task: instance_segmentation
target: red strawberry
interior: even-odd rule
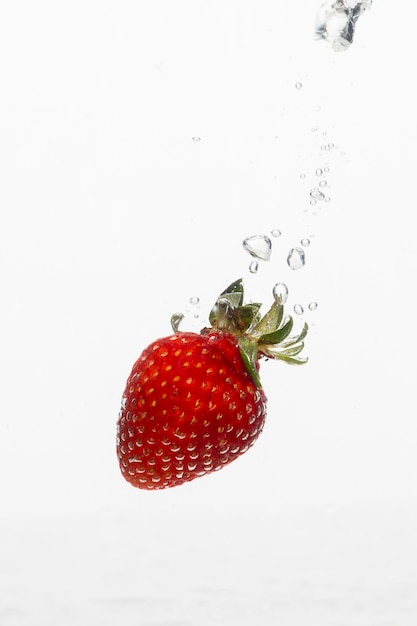
[[[266,415],[266,397],[259,378],[259,357],[279,358],[290,363],[302,363],[307,360],[296,356],[301,352],[307,329],[305,324],[300,335],[289,339],[293,324],[292,317],[284,317],[283,305],[276,301],[262,319],[259,313],[261,304],[243,304],[243,285],[240,279],[234,283],[218,298],[210,316],[211,328],[202,329],[201,334],[182,332],[173,324],[174,334],[156,341],[146,348],[134,365],[126,385],[118,420],[117,453],[122,474],[133,486],[145,489],[161,489],[175,486],[220,469],[243,454],[257,439],[263,428]]]

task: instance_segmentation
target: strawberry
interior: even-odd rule
[[[289,316],[284,316],[283,304],[277,299],[263,318],[260,314],[261,304],[243,304],[244,293],[242,280],[237,280],[219,296],[210,314],[210,328],[204,328],[200,334],[178,331],[178,317],[172,317],[173,334],[151,343],[143,352],[134,365],[126,384],[117,425],[117,453],[121,471],[125,479],[135,487],[151,490],[173,487],[220,469],[236,459],[250,448],[262,432],[266,416],[267,400],[259,378],[259,359],[263,357],[279,359],[289,363],[303,363],[307,360],[299,357],[307,330],[307,324],[298,336],[290,337],[294,320]]]

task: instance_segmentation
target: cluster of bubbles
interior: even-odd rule
[[[257,274],[259,267],[259,261],[270,261],[272,250],[272,241],[270,236],[264,235],[254,235],[244,239],[243,244],[244,249],[254,258],[249,265],[249,271],[253,274]],[[291,248],[287,255],[287,265],[292,270],[299,270],[305,266],[306,260],[306,256],[305,249],[309,247],[311,243],[310,238],[301,238],[300,245]],[[284,282],[277,282],[273,288],[273,296],[276,302],[282,305],[287,302],[289,292],[288,287]],[[295,304],[293,308],[294,312],[298,315],[304,314],[304,307],[300,304]],[[314,301],[309,303],[308,308],[311,311],[315,311],[318,307],[318,303]],[[280,237],[282,232],[278,229],[273,229],[270,234],[273,237]]]
[[[320,180],[314,182],[309,190],[309,204],[313,207],[324,202],[328,204],[331,200],[330,196],[326,195],[328,185],[328,181],[326,177],[330,170],[329,166],[319,167],[315,170],[315,176]],[[330,150],[335,147],[334,142],[321,146],[321,150]],[[302,173],[299,178],[306,179],[306,173]]]

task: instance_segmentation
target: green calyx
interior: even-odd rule
[[[257,303],[244,304],[244,295],[243,280],[239,279],[233,283],[218,297],[209,317],[212,328],[235,335],[237,337],[242,358],[256,386],[261,387],[257,366],[258,360],[262,357],[281,360],[290,364],[305,364],[308,359],[299,356],[304,346],[304,339],[308,331],[308,326],[305,322],[300,334],[291,335],[293,327],[293,320],[291,316],[284,313],[284,306],[275,300],[267,313],[262,316],[260,312],[261,304]],[[206,332],[210,329],[205,329],[201,332]]]

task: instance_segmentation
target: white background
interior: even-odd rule
[[[209,530],[213,546],[225,545],[241,559],[233,532],[261,534],[266,554],[277,540],[292,567],[296,590],[299,571],[309,572],[308,555],[323,566],[303,605],[297,601],[282,624],[307,624],[297,612],[325,594],[337,560],[328,562],[316,545],[328,546],[327,529],[345,556],[369,548],[368,572],[394,573],[404,595],[393,595],[392,616],[401,610],[401,624],[414,624],[416,569],[416,385],[415,125],[414,28],[405,6],[396,16],[387,0],[379,0],[358,21],[355,43],[347,52],[334,53],[326,43],[312,40],[316,2],[156,0],[149,2],[2,2],[0,18],[0,274],[2,291],[0,457],[1,517],[12,535],[3,532],[7,588],[0,623],[49,623],[73,607],[72,623],[103,623],[106,608],[83,620],[81,584],[76,573],[62,588],[53,581],[75,546],[84,555],[98,527],[112,556],[108,571],[119,572],[118,543],[130,527],[135,546],[158,544],[165,568],[173,568],[171,545],[184,542],[187,555],[207,544],[200,538],[198,524]],[[270,409],[264,434],[248,454],[217,474],[162,493],[137,492],[121,479],[115,454],[115,428],[120,398],[131,366],[147,343],[170,332],[170,314],[186,310],[190,296],[200,297],[202,321],[219,292],[241,275],[246,281],[248,298],[269,300],[274,283],[284,279],[290,290],[289,306],[302,303],[311,329],[305,346],[310,363],[301,369],[269,362],[261,367]],[[271,261],[252,277],[242,240],[251,234],[268,233],[278,227],[283,237],[274,240]],[[236,599],[230,614],[202,611],[195,623],[240,623],[243,597],[233,577],[221,587]],[[166,609],[172,620],[163,622],[148,603],[146,619],[134,603],[122,606],[140,624],[189,624],[181,600]],[[390,624],[388,613],[372,614],[379,602],[366,594],[351,624]],[[311,237],[305,268],[292,272],[286,265],[287,251],[304,237]],[[310,206],[310,189],[317,185],[316,168],[326,168],[328,202]],[[281,615],[276,607],[255,618],[272,625]],[[127,585],[115,573],[103,595]],[[175,541],[163,524],[168,518],[180,526]],[[209,572],[218,572],[212,549],[205,553]],[[152,528],[140,526],[141,520],[158,519],[162,534]],[[130,573],[138,572],[135,553],[130,553],[126,542]],[[81,603],[78,609],[67,599],[74,584]],[[260,519],[280,519],[280,524],[255,529]],[[179,575],[186,589],[191,580],[185,563]],[[330,609],[321,609],[321,624],[333,623]],[[386,598],[392,581],[384,578],[378,593]],[[200,519],[192,534],[188,525],[190,511]],[[251,539],[253,565],[262,554]],[[390,552],[385,561],[373,561],[383,547]],[[102,568],[94,556],[88,579]],[[39,580],[39,557],[50,565]],[[313,314],[306,306],[315,299],[320,306]],[[16,561],[16,549],[22,545],[23,562]],[[56,557],[64,543],[67,557]]]

